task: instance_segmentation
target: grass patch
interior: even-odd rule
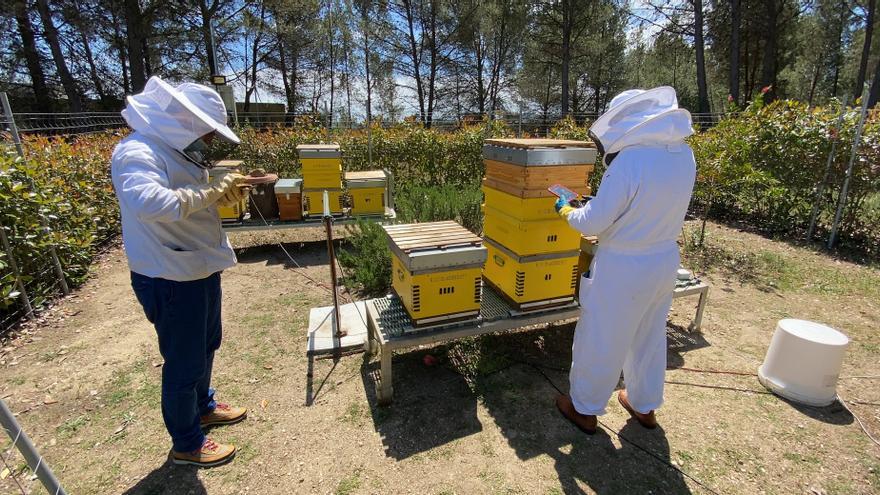
[[[880,271],[849,265],[836,265],[823,258],[815,259],[787,252],[778,252],[744,246],[707,232],[703,244],[698,246],[698,231],[693,230],[684,234],[683,263],[695,270],[705,272],[718,272],[756,286],[761,290],[826,295],[872,297],[880,297]]]
[[[71,438],[91,420],[88,415],[81,415],[79,416],[68,420],[56,428],[56,431],[61,439]]]
[[[348,495],[352,493],[361,486],[361,480],[360,478],[361,472],[360,468],[352,474],[342,479],[337,486],[335,493],[337,495]]]

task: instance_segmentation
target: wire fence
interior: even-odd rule
[[[468,114],[457,116],[427,114],[423,119],[417,115],[402,119],[391,119],[380,117],[372,119],[373,126],[389,128],[401,125],[421,125],[442,132],[453,132],[465,126],[477,124],[487,120],[503,123],[519,135],[546,136],[564,116],[557,113],[524,113],[496,112],[488,114]],[[128,126],[119,112],[85,112],[81,113],[13,113],[13,119],[20,135],[73,136],[124,128]],[[325,114],[281,112],[239,112],[229,114],[229,122],[236,127],[248,127],[258,129],[265,129],[281,127],[292,128],[317,125],[329,130],[340,131],[365,129],[367,124],[364,118],[332,117]],[[735,117],[736,113],[696,113],[692,115],[694,125],[704,128],[712,126],[724,118]],[[600,114],[593,112],[566,114],[580,125],[591,123]],[[9,122],[0,122],[0,129],[8,134]],[[6,145],[11,144],[11,139],[6,139]]]

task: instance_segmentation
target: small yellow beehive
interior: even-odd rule
[[[385,204],[387,185],[387,178],[385,172],[381,170],[357,172],[349,172],[345,174],[346,185],[351,199],[351,215],[376,215],[385,213]]]
[[[342,158],[339,144],[304,144],[296,147],[299,159],[302,165],[303,187],[307,189],[326,189],[331,190],[342,189]]]
[[[392,253],[392,286],[412,320],[414,327],[478,318],[482,297],[482,285],[481,274],[487,255],[482,239],[454,222],[441,222],[384,226]]]
[[[530,256],[519,256],[490,239],[485,239],[488,255],[484,270],[484,276],[488,283],[495,288],[511,303],[519,309],[526,310],[568,303],[573,300],[579,276],[578,268],[579,250]]]
[[[324,211],[323,194],[325,189],[305,189],[302,191],[303,205],[303,209],[307,217],[318,217],[322,216]],[[326,189],[328,193],[329,210],[332,215],[338,215],[344,212],[343,190],[339,189]]]
[[[217,206],[219,216],[222,221],[241,221],[247,209],[247,193],[239,202],[232,205],[226,206]],[[242,162],[240,161],[225,160],[217,163],[213,168],[209,169],[209,176],[212,180],[217,177],[222,177],[230,173],[239,173],[239,168]]]

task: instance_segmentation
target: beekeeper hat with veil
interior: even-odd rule
[[[607,162],[618,152],[627,146],[636,145],[657,145],[681,143],[685,138],[693,133],[691,114],[687,110],[679,108],[675,90],[667,85],[647,90],[636,89],[624,91],[613,98],[607,111],[594,122],[590,129],[590,135]]]
[[[241,139],[227,126],[227,111],[224,102],[216,91],[206,86],[193,83],[184,83],[174,87],[154,75],[147,82],[142,92],[127,98],[127,107],[122,111],[122,115],[131,128],[148,136],[161,141],[180,153],[189,161],[202,168],[210,168],[205,156],[209,145],[201,138],[213,132],[223,141],[238,145]]]

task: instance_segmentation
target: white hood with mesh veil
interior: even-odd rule
[[[628,146],[637,145],[660,145],[680,143],[693,133],[691,113],[678,107],[676,94],[673,88],[664,86],[648,90],[628,90],[616,96],[611,102],[608,110],[597,119],[590,128],[591,133],[599,140],[606,154],[615,153]]]

